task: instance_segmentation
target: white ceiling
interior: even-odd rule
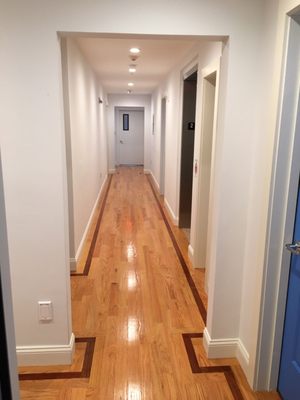
[[[190,50],[195,45],[196,41],[189,39],[162,39],[164,40],[157,39],[101,38],[92,38],[82,37],[76,39],[81,50],[99,77],[107,93],[127,93],[127,89],[131,89],[133,93],[151,93],[155,88],[168,73]],[[141,52],[135,64],[137,64],[137,72],[133,74],[128,73],[128,66],[133,63],[129,57],[129,50],[132,46],[140,48]],[[128,82],[134,82],[134,88],[128,88]]]

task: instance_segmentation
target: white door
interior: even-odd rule
[[[117,135],[118,153],[118,159],[119,165],[144,165],[144,112],[141,110],[125,110],[119,110],[118,121],[118,131]]]

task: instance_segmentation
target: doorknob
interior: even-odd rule
[[[120,143],[123,144],[123,142],[124,141],[120,140]]]
[[[300,255],[300,241],[296,241],[295,243],[287,244],[285,246],[287,250],[296,255]]]

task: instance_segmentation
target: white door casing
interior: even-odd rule
[[[200,93],[200,98],[198,114],[199,116],[200,144],[199,158],[197,164],[197,174],[194,167],[194,177],[197,189],[193,194],[193,201],[195,205],[194,223],[191,226],[191,243],[189,247],[189,253],[195,268],[207,268],[205,280],[206,290],[208,289],[208,285],[209,273],[208,268],[211,263],[210,259],[211,253],[210,247],[211,237],[212,213],[210,205],[212,201],[214,185],[213,179],[214,175],[215,157],[216,137],[218,108],[219,90],[219,80],[221,59],[219,59],[202,69],[199,77]],[[204,119],[205,115],[205,91],[206,79],[213,74],[216,74],[216,78],[214,94],[213,117],[213,123],[211,137],[209,143],[203,143],[208,139],[205,135],[205,123]],[[206,237],[202,247],[198,245],[203,238],[199,235],[204,233],[201,228],[203,215],[206,215],[205,230]],[[204,175],[201,171],[208,161],[209,169]],[[208,153],[206,147],[210,147],[209,160],[207,160]]]

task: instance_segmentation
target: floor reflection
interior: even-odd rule
[[[135,258],[136,259],[137,254],[135,245],[131,242],[127,245],[126,254],[127,252],[127,260],[128,262],[132,262]]]
[[[136,288],[138,284],[138,280],[137,275],[135,271],[129,271],[128,273],[127,280],[127,284],[128,290],[132,290],[136,289]]]
[[[128,400],[141,400],[142,398],[142,391],[140,385],[131,383],[130,383],[128,385]]]
[[[127,341],[130,342],[136,341],[138,339],[141,326],[141,324],[137,317],[129,317],[127,322],[126,331]]]

